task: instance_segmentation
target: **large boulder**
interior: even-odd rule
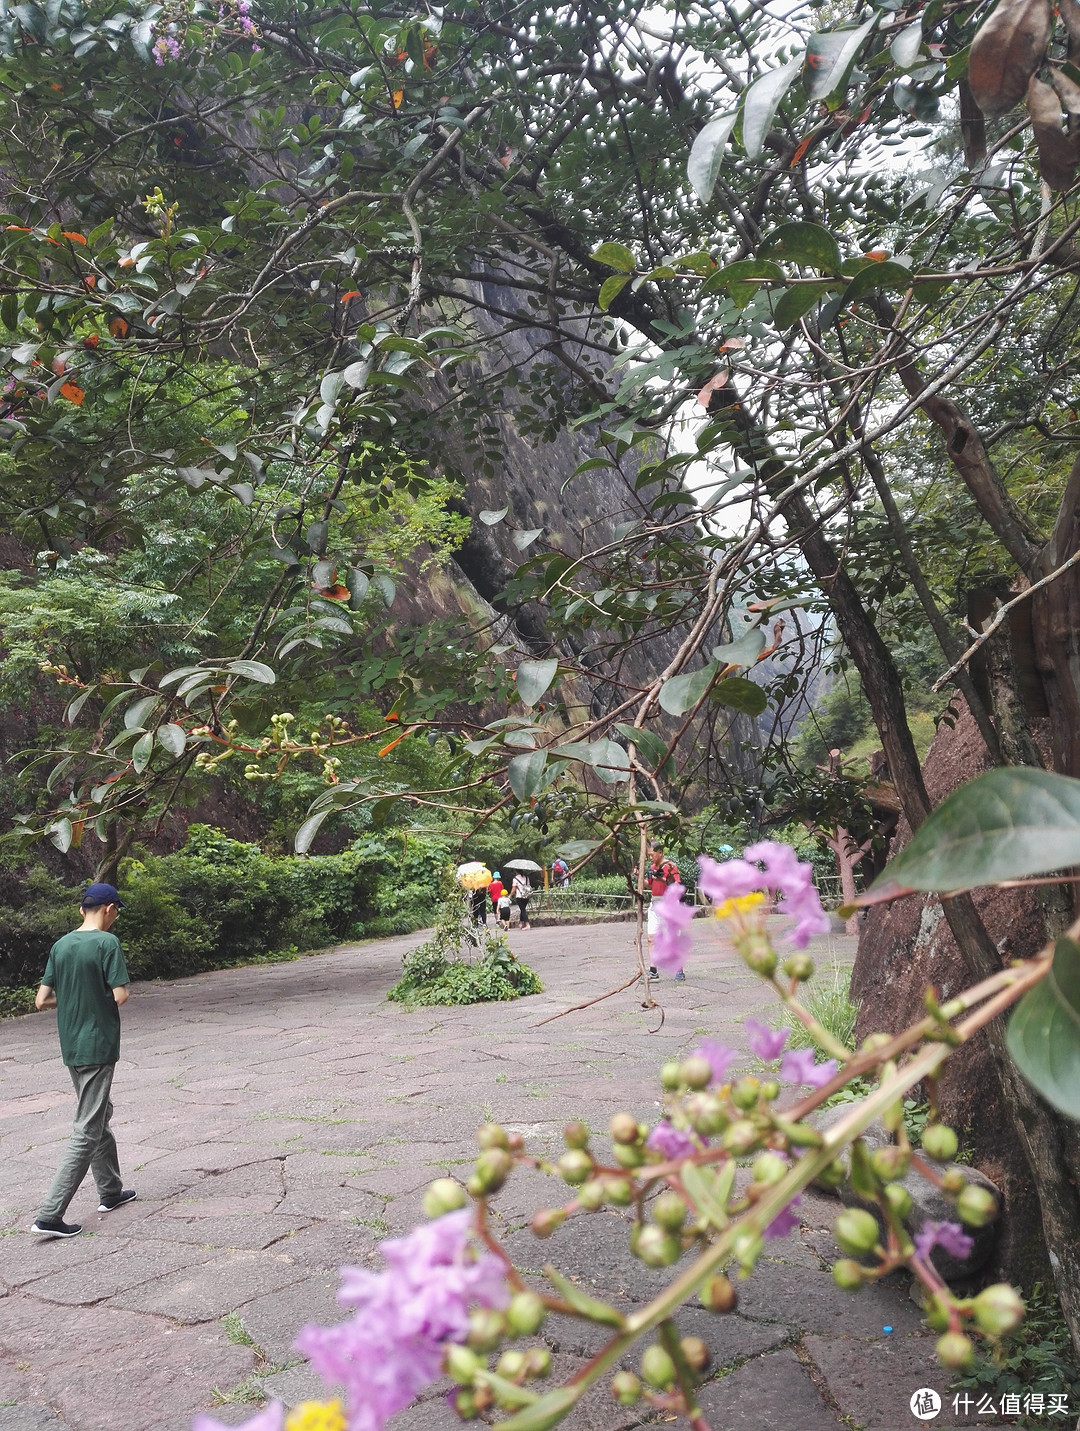
[[[1037,1197],[1025,1154],[992,1093],[997,1084],[985,1035],[981,1032],[949,1058],[938,1084],[940,1116],[956,1129],[973,1162],[1001,1192],[1004,1208],[991,1267],[993,1275],[1029,1283],[1049,1277]],[[850,991],[859,1008],[857,1036],[860,1040],[874,1031],[899,1032],[924,1014],[923,998],[926,987],[934,984],[943,1000],[972,983],[936,896],[914,895],[864,912]],[[1044,944],[1044,926],[1034,893],[1028,890],[984,890],[973,898],[1004,963],[1033,954]],[[987,751],[965,706],[953,728],[943,722],[929,750],[922,773],[934,804],[991,765]],[[910,826],[901,819],[889,853],[896,854],[910,838]]]

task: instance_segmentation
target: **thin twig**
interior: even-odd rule
[[[640,972],[636,972],[630,979],[615,988],[584,1002],[561,1011],[542,1020],[532,1027],[538,1028],[575,1011],[582,1010],[607,999],[629,988],[642,977]]]

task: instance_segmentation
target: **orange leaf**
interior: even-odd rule
[[[404,739],[406,732],[404,732],[378,751],[378,756],[383,757],[391,751]]]
[[[400,722],[400,716],[394,712],[390,712],[383,718],[387,722]]]
[[[86,245],[87,241],[86,237],[79,233],[75,232],[70,232],[64,231],[63,236],[71,241]]]
[[[92,290],[96,285],[96,276],[91,274],[84,276],[82,281],[85,287]]]
[[[360,298],[363,296],[361,290],[350,290],[343,295],[340,300],[341,303],[346,303],[356,298]]]
[[[394,108],[396,109],[400,107],[403,101],[403,90],[399,89],[392,92],[392,100]]]
[[[83,390],[76,383],[68,381],[60,389],[60,395],[77,406],[83,405],[85,395]]]
[[[319,594],[326,599],[337,601],[343,601],[347,602],[350,598],[350,593],[348,587],[338,584],[325,588],[316,588]]]
[[[133,266],[134,260],[130,258],[123,258],[119,260],[119,267],[128,267]]]
[[[5,225],[7,231],[15,231],[28,233],[33,231],[29,227],[12,224]]]
[[[795,151],[790,162],[790,168],[794,168],[805,156],[814,138],[813,133],[802,140]]]
[[[871,261],[883,262],[889,257],[889,253],[885,250],[876,249],[864,252],[863,256]]]
[[[114,338],[121,339],[127,336],[128,329],[128,324],[122,317],[117,317],[109,322],[109,332]]]
[[[708,411],[711,398],[713,394],[726,386],[729,378],[729,370],[725,368],[715,374],[701,389],[697,395],[697,403]]]
[[[93,349],[97,347],[99,342],[99,336],[96,332],[83,339],[83,345],[87,348]]]
[[[55,91],[62,92],[62,87],[59,83],[53,82],[49,86]]]

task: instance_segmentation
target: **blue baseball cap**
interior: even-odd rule
[[[118,890],[113,885],[106,883],[94,883],[87,888],[80,902],[80,908],[91,908],[114,904],[124,908],[124,902],[120,897]]]

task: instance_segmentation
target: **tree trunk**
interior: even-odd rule
[[[1080,1343],[1080,1128],[1051,1109],[1020,1076],[1005,1046],[1005,1023],[999,1019],[988,1027],[987,1034],[997,1076],[1002,1117],[1009,1120],[1028,1158],[1039,1199],[1043,1229],[1059,1299],[1078,1355]],[[786,503],[786,515],[806,559],[829,601],[842,638],[858,669],[907,819],[914,831],[927,818],[931,807],[908,725],[900,676],[891,656],[833,547],[815,524],[812,512],[800,496]],[[1001,968],[1001,956],[989,936],[970,895],[942,899],[943,912],[972,979],[983,979]]]

